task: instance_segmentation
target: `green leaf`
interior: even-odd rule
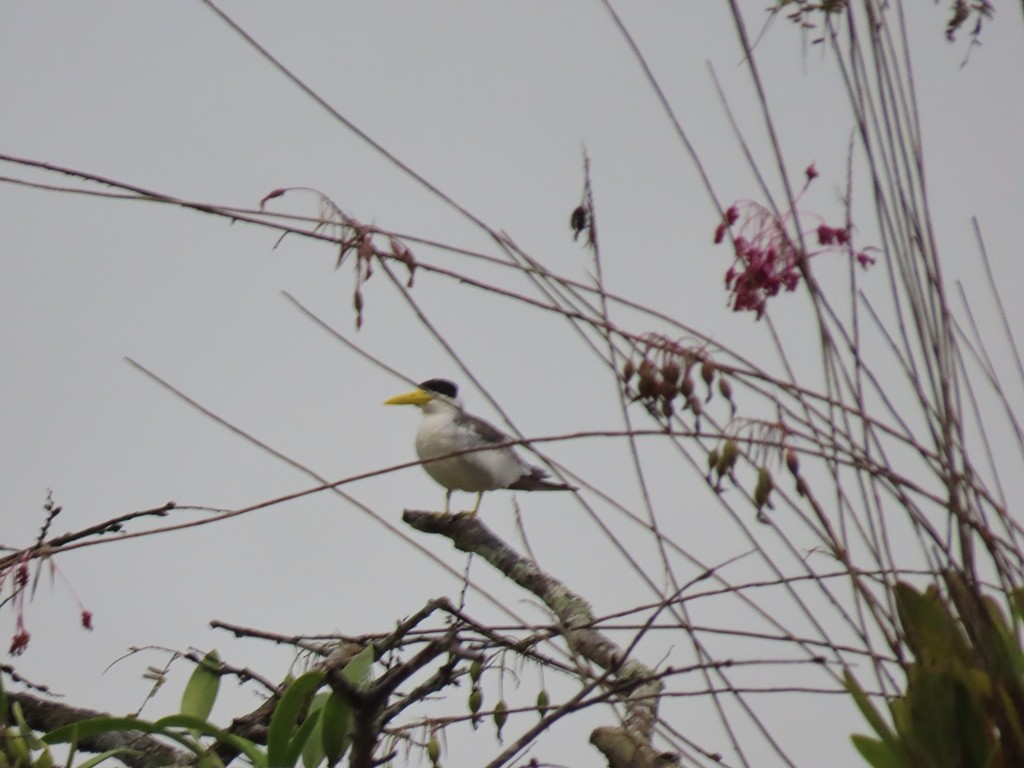
[[[29,749],[35,751],[45,748],[44,743],[37,737],[35,733],[25,720],[21,706],[16,700],[11,708],[11,713],[18,726],[20,733]]]
[[[0,725],[3,725],[7,723],[8,713],[8,699],[3,684],[3,676],[0,674]]]
[[[904,768],[904,761],[883,741],[859,734],[853,734],[851,738],[852,743],[864,759],[874,768]]]
[[[209,749],[199,758],[198,758],[195,764],[196,768],[224,768],[224,764],[218,754]]]
[[[321,713],[319,711],[308,713],[306,718],[293,736],[289,744],[287,754],[287,763],[288,767],[295,766],[301,756],[306,743],[312,740],[311,736],[320,720]]]
[[[1009,590],[1009,595],[1012,612],[1016,620],[1024,623],[1024,587],[1020,587]]]
[[[349,747],[353,720],[353,712],[350,702],[342,693],[332,692],[326,702],[321,720],[321,742],[329,767],[339,763]],[[375,651],[372,645],[368,645],[348,662],[341,672],[342,677],[354,687],[362,691],[369,686],[371,669],[375,659]]]
[[[116,757],[122,754],[140,754],[137,750],[133,750],[126,748],[116,748],[104,752],[89,758],[84,762],[76,766],[76,768],[93,768],[100,763],[112,757]]]
[[[178,734],[172,729],[181,728],[206,735],[239,751],[257,768],[267,768],[267,757],[259,747],[249,740],[221,729],[206,721],[189,715],[178,714],[164,717],[152,724],[154,731],[173,738]],[[199,749],[197,753],[201,758],[205,750],[198,744]]]
[[[133,717],[113,717],[104,716],[76,722],[53,730],[43,736],[43,741],[48,744],[71,742],[74,746],[79,740],[113,732],[137,731],[148,734],[158,734],[174,741],[184,748],[199,756],[206,750],[196,739],[153,723]],[[202,721],[196,721],[206,726]]]
[[[292,768],[294,761],[288,763],[292,736],[301,711],[310,697],[322,683],[325,675],[324,671],[312,671],[301,676],[291,683],[281,696],[270,722],[267,738],[267,759],[270,768]]]
[[[321,720],[322,745],[329,766],[334,766],[341,760],[349,746],[353,720],[353,713],[351,705],[346,697],[337,692],[332,692],[326,702]]]
[[[131,717],[113,717],[103,716],[84,720],[54,729],[43,736],[42,740],[48,744],[76,742],[84,738],[89,738],[110,732],[136,730],[145,733],[153,733],[158,730],[150,722]]]
[[[209,717],[219,690],[221,663],[216,650],[211,650],[196,666],[187,684],[182,697],[181,706],[181,713],[205,720]]]
[[[323,747],[322,738],[323,716],[318,716],[313,730],[303,747],[302,752],[303,768],[316,768],[326,757]],[[330,694],[325,691],[314,696],[309,708],[309,717],[316,713],[321,715],[325,704]]]
[[[895,751],[899,748],[897,738],[881,714],[875,707],[848,668],[844,672],[844,685],[853,698],[858,708],[876,733],[888,747]]]
[[[350,660],[343,669],[341,674],[348,681],[361,690],[368,687],[372,665],[375,659],[375,650],[372,644],[367,646],[359,653]]]
[[[970,656],[959,622],[952,614],[950,608],[942,599],[933,587],[921,593],[906,583],[899,582],[894,589],[898,612],[907,642],[917,661],[927,664],[939,664],[948,669],[954,665],[966,663]]]

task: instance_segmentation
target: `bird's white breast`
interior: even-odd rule
[[[474,492],[479,492],[507,487],[529,471],[529,467],[519,458],[511,448],[500,448],[469,453],[424,464],[424,468],[433,479],[446,488]],[[415,445],[418,457],[423,460],[446,456],[485,444],[476,433],[460,424],[458,411],[450,407],[432,407],[433,402],[426,407],[417,430]]]

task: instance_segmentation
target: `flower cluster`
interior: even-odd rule
[[[714,244],[721,244],[729,234],[735,256],[725,275],[725,285],[731,296],[729,304],[734,311],[754,311],[758,320],[763,316],[769,299],[782,291],[792,292],[800,283],[808,258],[827,251],[841,250],[850,254],[864,269],[876,261],[865,251],[857,251],[853,248],[850,227],[833,227],[823,222],[814,230],[820,250],[806,253],[790,235],[787,228],[790,220],[794,218],[795,208],[780,215],[753,201],[743,201],[730,206],[725,212],[714,233]],[[806,181],[794,204],[798,201],[818,173],[813,163],[805,171]]]
[[[11,599],[16,617],[15,632],[9,650],[10,655],[15,656],[20,655],[27,647],[31,636],[26,627],[24,614],[25,604],[25,597],[30,578],[29,571],[29,559],[23,555],[9,570],[0,575],[0,589],[8,574],[13,572],[13,581]]]
[[[53,521],[61,512],[63,508],[53,503],[52,495],[48,495],[43,508],[47,514],[35,546],[16,553],[5,559],[0,569],[0,596],[10,579],[10,594],[4,599],[0,599],[0,606],[10,604],[15,616],[15,631],[9,647],[9,655],[16,656],[22,654],[28,647],[31,637],[26,621],[26,609],[40,575],[39,571],[45,566],[49,567],[51,578],[60,577],[78,606],[80,625],[87,630],[92,630],[93,614],[84,607],[70,583],[57,566],[48,550],[45,540]],[[37,570],[34,579],[31,575],[30,565],[35,559]]]

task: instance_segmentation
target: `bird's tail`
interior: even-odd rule
[[[531,491],[573,491],[578,490],[576,487],[561,483],[551,481],[546,479],[549,475],[546,471],[538,467],[531,467],[531,473],[524,475],[508,486],[509,489]]]

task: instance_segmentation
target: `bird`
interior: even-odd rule
[[[456,490],[478,493],[476,503],[466,514],[471,518],[477,515],[484,492],[499,489],[535,491],[575,491],[576,487],[548,480],[549,473],[524,461],[509,443],[512,439],[486,421],[466,413],[459,398],[457,385],[448,379],[436,378],[419,383],[417,389],[385,400],[385,405],[413,405],[422,409],[422,417],[416,432],[415,447],[424,469],[435,481],[446,489],[445,514],[449,514],[452,494]]]

